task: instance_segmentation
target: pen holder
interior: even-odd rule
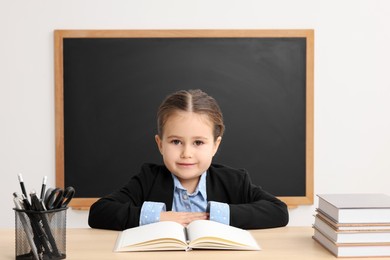
[[[66,216],[67,208],[62,208],[53,210],[43,211],[22,210],[14,208],[15,214],[15,253],[16,259],[66,259]]]

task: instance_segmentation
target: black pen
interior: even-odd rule
[[[41,193],[40,195],[40,199],[43,200],[44,198],[46,186],[47,176],[44,176],[42,183]]]
[[[22,192],[27,199],[27,195],[23,180],[21,172],[19,175],[18,173],[18,177],[22,191]]]
[[[32,208],[28,200],[24,194],[22,194],[21,197],[24,205],[24,209],[27,210],[32,210]]]
[[[47,237],[47,241],[51,247],[53,252],[57,256],[61,256],[54,237],[52,234],[49,223],[47,217],[48,216],[44,213],[40,213],[36,215],[39,216],[39,217],[41,221],[43,230]],[[33,207],[36,211],[40,212],[44,211],[44,210],[40,201],[36,195],[35,191],[34,191],[30,193],[31,201]],[[51,253],[51,250],[48,251]]]
[[[38,213],[42,210],[42,206],[40,202],[39,203],[39,199],[36,195],[35,191],[34,190],[30,193],[31,201],[31,209],[36,212],[34,213],[30,213],[30,217],[36,226],[37,230],[38,236],[45,250],[45,253],[49,254],[50,259],[52,255],[51,244],[47,235],[48,230],[46,226],[44,226],[43,219],[44,219],[42,215]],[[50,229],[49,227],[49,231],[50,233]]]
[[[34,241],[36,244],[39,256],[42,252],[42,250],[41,245],[42,247],[44,243],[42,240],[42,236],[40,231],[39,224],[36,219],[34,214],[30,213],[33,209],[32,205],[30,204],[28,200],[24,195],[25,194],[21,194],[22,202],[25,212],[29,218],[30,220],[31,226],[34,236]]]
[[[22,201],[24,206],[25,212],[30,220],[31,226],[34,236],[34,241],[35,241],[39,256],[43,253],[42,246],[46,248],[45,243],[43,236],[42,230],[39,224],[39,220],[37,219],[35,215],[35,214],[31,212],[34,210],[32,205],[30,204],[28,200],[24,195],[25,194],[21,194]]]

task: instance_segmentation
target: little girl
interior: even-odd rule
[[[160,106],[157,115],[158,134],[154,136],[165,165],[159,165],[147,163],[142,166],[138,175],[133,176],[128,183],[118,190],[100,199],[91,206],[89,217],[89,225],[94,228],[121,230],[160,221],[175,221],[185,226],[195,220],[206,219],[245,229],[253,229],[285,226],[288,222],[288,212],[286,204],[252,183],[248,174],[245,170],[235,169],[222,165],[212,164],[212,158],[216,153],[221,142],[224,131],[223,117],[217,102],[211,97],[200,90],[183,90],[172,94],[166,98]]]

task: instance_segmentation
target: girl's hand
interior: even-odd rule
[[[161,212],[160,215],[160,221],[174,221],[186,226],[195,220],[208,220],[209,218],[209,213],[201,212],[179,212],[170,211],[166,212]]]

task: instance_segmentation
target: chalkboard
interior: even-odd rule
[[[248,170],[253,182],[286,202],[290,206],[313,203],[313,52],[314,34],[312,30],[214,30],[103,31],[57,30],[55,34],[56,109],[56,178],[58,187],[73,186],[78,193],[71,206],[78,208],[88,208],[96,199],[109,193],[125,184],[132,176],[138,173],[141,165],[145,162],[163,163],[154,140],[156,132],[156,114],[159,104],[168,94],[181,89],[201,89],[215,98],[219,104],[224,116],[226,131],[219,150],[214,158],[214,162]]]

